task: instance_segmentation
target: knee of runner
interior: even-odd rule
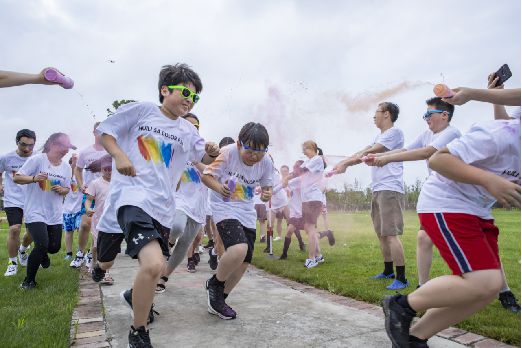
[[[161,259],[156,259],[158,260],[149,260],[141,265],[140,268],[146,273],[155,278],[159,278],[162,274],[165,266],[165,261]]]
[[[248,249],[248,245],[245,243],[241,243],[239,244],[234,245],[230,247],[229,247],[227,251],[233,251],[233,252],[237,258],[242,260],[246,256]]]
[[[17,234],[19,238],[19,235],[21,231],[21,225],[13,225],[9,227],[9,232],[12,234]]]
[[[419,230],[417,234],[417,243],[419,247],[431,247],[433,244],[430,237],[427,234],[424,230]]]
[[[471,296],[474,296],[478,300],[485,300],[489,301],[497,297],[503,285],[503,279],[502,274],[500,270],[482,270],[482,277],[473,279],[470,288]]]

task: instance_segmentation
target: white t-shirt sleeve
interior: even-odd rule
[[[458,157],[466,163],[469,164],[496,156],[498,151],[496,142],[494,140],[491,134],[482,127],[472,127],[468,133],[461,137],[450,142],[447,146],[450,153]]]
[[[409,151],[412,150],[419,149],[424,147],[423,144],[424,133],[422,133],[411,143],[407,145],[405,149]]]
[[[77,161],[76,166],[80,168],[85,168],[87,165],[85,156],[87,151],[83,150],[85,151],[80,151]]]
[[[230,152],[229,154],[230,149],[228,148],[222,148],[220,153],[218,157],[210,164],[208,165],[207,166],[203,172],[204,175],[210,175],[217,179],[221,177],[222,176],[227,163],[228,163]]]
[[[196,132],[194,142],[189,159],[192,162],[201,162],[205,154],[206,154],[205,149],[205,140],[200,136]]]
[[[323,172],[324,170],[324,164],[322,159],[320,156],[316,156],[311,159],[310,160],[303,163],[302,168],[305,168],[312,173],[316,173]]]
[[[131,127],[134,126],[145,113],[143,112],[144,106],[142,103],[130,103],[122,106],[117,109],[116,113],[104,120],[96,129],[96,133],[100,135],[105,134],[111,135],[117,140],[123,135],[128,134]],[[78,160],[78,166],[80,166],[80,157]]]
[[[273,177],[275,170],[272,161],[265,156],[264,158],[264,162],[265,162],[263,175],[261,177],[260,182],[260,186],[263,187],[272,187],[274,182]]]
[[[446,132],[444,132],[440,134],[437,138],[432,141],[429,145],[437,150],[440,150],[447,146],[447,144],[448,144],[455,139],[460,137],[460,132],[456,129],[450,129]]]
[[[401,133],[399,129],[394,128],[390,128],[390,129],[379,135],[376,140],[376,143],[380,144],[387,148],[388,150],[392,150],[398,148],[403,142],[403,138]]]
[[[23,165],[18,171],[17,174],[28,176],[33,176],[37,174],[38,174],[38,169],[40,162],[41,156],[32,156],[27,159],[27,160]]]

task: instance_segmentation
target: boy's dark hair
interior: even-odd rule
[[[164,98],[161,94],[161,90],[162,86],[174,85],[192,83],[195,87],[196,91],[195,92],[199,94],[202,90],[202,83],[198,75],[187,65],[182,63],[180,63],[173,65],[164,65],[161,70],[159,74],[158,88],[159,96],[159,100],[161,104]]]
[[[200,121],[199,119],[195,114],[191,113],[188,113],[185,115],[181,117],[185,119],[190,117],[191,118],[195,119],[198,123],[199,125]]]
[[[448,122],[450,122],[452,118],[455,109],[454,105],[448,103],[443,101],[442,98],[438,97],[434,97],[427,100],[426,99],[426,103],[428,106],[432,106],[439,110],[446,111],[448,112]]]
[[[18,143],[19,142],[21,137],[25,137],[30,138],[36,141],[36,136],[34,131],[27,129],[21,129],[23,130],[19,130],[16,135],[16,143]]]
[[[235,142],[235,140],[231,137],[223,137],[219,143],[219,148],[221,148],[228,145],[236,143]]]
[[[95,173],[100,173],[103,168],[108,167],[112,167],[112,159],[111,155],[105,155],[99,159],[92,162],[85,168],[88,171]]]
[[[239,134],[239,138],[240,142],[253,148],[254,149],[266,149],[269,144],[269,136],[267,130],[263,125],[259,123],[249,122],[243,126]]]
[[[390,102],[383,102],[378,105],[382,107],[384,112],[387,111],[389,112],[391,116],[391,121],[394,123],[398,118],[398,114],[399,116],[400,109],[398,105]]]

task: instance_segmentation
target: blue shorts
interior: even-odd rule
[[[75,213],[64,213],[63,216],[63,229],[67,232],[72,232],[75,230],[79,230],[81,222],[81,215],[83,215],[79,212]]]
[[[80,216],[85,214],[86,213],[85,206],[85,202],[87,198],[87,194],[83,194],[82,202],[81,205]],[[95,201],[94,198],[91,205],[91,209],[93,209],[95,205]]]

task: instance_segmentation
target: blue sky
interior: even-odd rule
[[[220,0],[199,2],[173,1],[29,1],[0,0],[0,70],[36,72],[47,66],[56,66],[75,80],[75,90],[65,90],[55,86],[25,86],[0,90],[1,154],[14,149],[14,135],[19,128],[30,128],[37,131],[39,145],[53,132],[62,131],[70,134],[77,146],[83,147],[91,143],[92,111],[100,121],[106,117],[105,109],[116,99],[137,99],[157,102],[157,76],[162,64],[186,62],[198,72],[204,85],[201,101],[193,110],[201,119],[201,133],[208,140],[218,141],[224,136],[237,136],[242,125],[250,121],[265,122],[271,135],[272,151],[278,165],[292,162],[300,156],[300,143],[312,138],[330,155],[350,154],[369,144],[377,133],[371,118],[378,102],[374,95],[406,82],[414,86],[385,98],[400,105],[401,111],[396,125],[404,131],[406,144],[427,127],[420,117],[425,109],[424,100],[432,96],[432,84],[443,80],[451,86],[485,87],[487,75],[507,62],[514,74],[506,86],[520,87],[520,1],[512,0],[494,2],[481,0],[447,1],[231,1]],[[457,108],[452,124],[464,132],[475,122],[492,119],[492,107],[486,104],[474,103]],[[332,181],[332,186],[358,178],[363,185],[368,184],[369,168],[361,166]],[[425,163],[405,164],[405,180],[408,184],[426,176]],[[365,107],[350,112],[342,98],[367,102]]]

